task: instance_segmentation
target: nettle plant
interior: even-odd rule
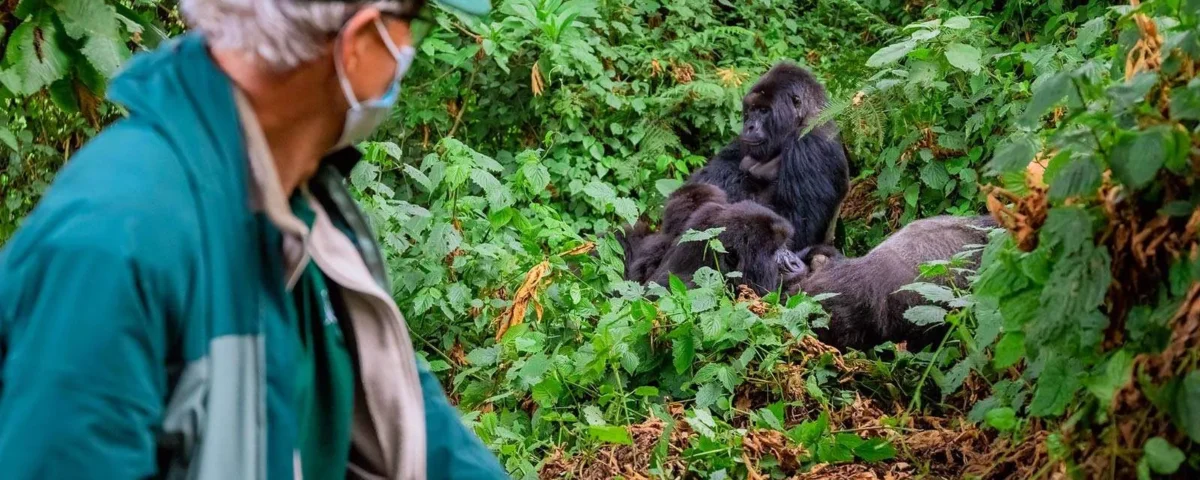
[[[994,347],[991,368],[1015,373],[994,386],[994,396],[978,406],[992,425],[1020,437],[1029,418],[1066,418],[1063,435],[1051,436],[1052,456],[1076,474],[1152,475],[1176,473],[1189,453],[1195,470],[1195,442],[1200,440],[1200,378],[1190,322],[1196,322],[1200,274],[1196,227],[1200,222],[1195,151],[1200,107],[1194,59],[1200,58],[1200,5],[1195,2],[1152,2],[1137,9],[1115,8],[1121,32],[1116,46],[1097,49],[1079,61],[1046,71],[1033,86],[1033,94],[1013,133],[996,152],[988,167],[1009,179],[1032,177],[1024,171],[1031,166],[1046,181],[1022,181],[1018,193],[1007,192],[995,206],[1015,235],[998,239],[988,248],[975,294],[981,300],[978,315],[1000,315],[1003,333]]]

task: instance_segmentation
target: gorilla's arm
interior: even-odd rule
[[[716,186],[726,193],[728,202],[735,202],[747,199],[749,195],[744,185],[745,172],[740,168],[740,163],[743,157],[739,141],[735,140],[720,150],[715,156],[711,158],[705,166],[691,175],[686,184],[704,183]]]

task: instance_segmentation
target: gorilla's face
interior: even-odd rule
[[[782,144],[789,139],[794,126],[796,114],[793,104],[786,92],[774,92],[769,84],[753,89],[743,100],[743,128],[739,138],[744,153],[759,162],[767,162],[779,154]],[[776,96],[783,96],[781,102]]]

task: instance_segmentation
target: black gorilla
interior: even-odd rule
[[[916,282],[921,264],[936,260],[949,260],[967,245],[988,243],[987,229],[996,226],[995,221],[988,216],[970,217],[940,216],[915,221],[893,234],[863,257],[847,258],[823,245],[808,251],[782,255],[779,265],[782,274],[789,277],[784,289],[793,294],[802,291],[809,295],[839,293],[821,303],[831,317],[829,329],[817,329],[818,337],[824,342],[839,348],[869,348],[887,341],[908,341],[911,350],[916,351],[941,339],[945,332],[945,326],[918,327],[905,318],[904,314],[910,307],[930,303],[914,291],[896,291],[905,285]],[[959,271],[954,277],[927,280],[942,285],[967,286],[965,275]],[[973,269],[979,258],[971,258]]]
[[[781,251],[786,251],[794,230],[789,222],[768,208],[753,201],[743,201],[732,204],[707,202],[688,217],[685,228],[699,231],[719,227],[725,228],[717,237],[724,248],[724,253],[714,251],[708,248],[707,242],[695,242],[677,243],[677,237],[669,242],[669,246],[660,264],[648,280],[666,286],[671,273],[690,285],[693,274],[701,267],[712,267],[723,273],[737,271],[742,273],[742,277],[730,279],[730,285],[745,284],[761,294],[776,290],[782,287],[778,257]]]
[[[662,226],[658,232],[652,232],[650,224],[644,220],[639,220],[636,224],[622,232],[618,232],[617,237],[625,252],[625,279],[645,284],[658,268],[669,249],[687,228],[688,218],[703,206],[710,203],[726,204],[726,194],[714,186],[705,184],[683,185],[668,197],[664,211]]]
[[[772,209],[791,223],[795,232],[789,244],[794,251],[813,244],[831,243],[840,206],[849,188],[848,164],[836,125],[827,122],[800,136],[828,103],[828,96],[822,85],[806,70],[790,63],[779,63],[755,83],[743,100],[743,128],[739,138],[724,148],[701,169],[692,175],[687,183],[708,183],[719,187],[726,193],[730,202],[753,200]]]

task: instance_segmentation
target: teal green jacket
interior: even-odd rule
[[[140,479],[144,478],[293,479],[298,424],[291,397],[295,352],[283,336],[297,334],[286,318],[280,231],[249,206],[247,155],[229,79],[212,63],[201,37],[191,33],[135,58],[112,83],[109,96],[128,110],[130,115],[105,129],[74,156],[14,237],[0,251],[0,468],[5,479]],[[493,454],[465,427],[430,371],[419,371],[425,411],[427,478],[507,478]]]

